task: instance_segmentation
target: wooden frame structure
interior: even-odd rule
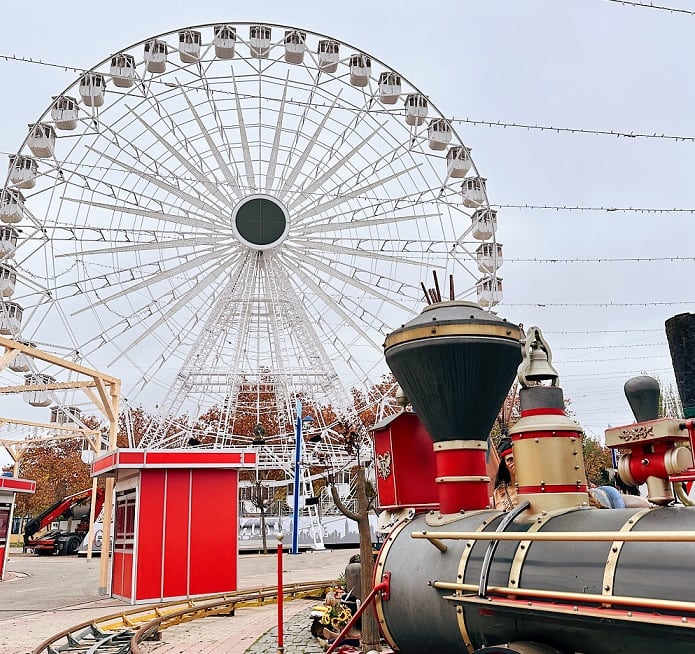
[[[0,335],[0,347],[5,348],[0,356],[0,370],[4,369],[21,353],[43,362],[77,374],[84,379],[65,382],[55,382],[37,385],[5,386],[0,388],[0,394],[13,394],[35,390],[81,389],[109,423],[108,436],[108,450],[116,450],[117,443],[121,380],[117,378],[59,357]],[[100,453],[102,442],[102,431],[84,429],[74,426],[30,421],[0,416],[0,425],[13,424],[44,428],[52,431],[65,432],[65,435],[39,439],[32,439],[31,443],[7,439],[0,440],[15,462],[15,472],[23,454],[30,448],[32,443],[74,437],[85,438],[96,454]],[[106,478],[102,546],[100,565],[100,579],[99,594],[106,594],[108,585],[108,574],[109,566],[114,479]],[[88,538],[88,555],[91,555],[95,503],[92,502],[90,514],[90,528]],[[96,490],[96,477],[93,481],[93,495]]]

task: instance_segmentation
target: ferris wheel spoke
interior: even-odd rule
[[[354,275],[347,275],[336,268],[335,261],[326,263],[317,258],[304,253],[301,258],[288,253],[286,258],[296,266],[302,264],[309,264],[328,275],[333,276],[356,289],[376,298],[399,309],[403,309],[403,305],[387,295],[379,291],[374,285],[366,284],[357,279]]]
[[[354,157],[355,154],[362,151],[367,144],[379,131],[374,129],[368,136],[349,151],[332,166],[325,171],[322,175],[315,179],[306,187],[302,187],[298,196],[293,202],[288,205],[288,210],[293,210],[307,200],[311,198],[311,195],[327,181],[334,178],[335,174]]]
[[[376,294],[388,291],[395,298],[400,298],[401,302],[391,305],[402,310],[406,308],[414,298],[419,297],[421,292],[419,281],[415,284],[408,280],[398,271],[389,272],[384,269],[377,272],[371,272],[367,278],[369,286],[373,289],[370,293]],[[354,275],[365,274],[365,268],[345,263],[342,266],[353,271]],[[329,256],[321,258],[330,266],[335,267],[337,263]],[[335,288],[336,296],[340,296],[343,292],[335,286],[334,281],[329,281],[328,284]],[[307,258],[302,257],[297,265]],[[430,267],[429,263],[427,273]]]
[[[427,264],[417,260],[409,259],[405,259],[401,256],[394,256],[378,252],[368,251],[363,249],[348,247],[326,242],[326,243],[314,240],[312,240],[297,249],[307,251],[318,250],[335,254],[341,254],[364,258],[370,260],[395,263],[405,265],[420,267]]]
[[[201,211],[211,214],[220,219],[226,220],[226,214],[213,205],[205,203],[201,199],[186,192],[173,185],[166,182],[156,176],[140,170],[93,148],[89,147],[89,150],[138,177],[150,183],[188,203]]]
[[[282,127],[284,119],[287,92],[289,81],[289,71],[288,71],[283,88],[282,97],[280,101],[273,142],[270,153],[269,160],[266,172],[266,190],[269,191],[273,188],[278,157],[279,147],[282,135]]]
[[[252,160],[246,128],[244,116],[241,106],[240,98],[239,98],[236,78],[232,71],[232,77],[234,90],[234,94],[237,116],[237,125],[241,141],[244,164],[248,187],[252,191],[256,191],[257,187],[255,177],[255,173]]]
[[[189,157],[184,156],[179,149],[175,148],[171,143],[144,121],[130,106],[128,109],[143,127],[183,166],[190,172],[193,176],[206,190],[217,198],[222,204],[230,206],[230,199],[220,192],[218,184],[211,182],[206,174],[197,167],[193,165]],[[189,147],[185,148],[188,152]]]
[[[215,268],[205,277],[186,292],[180,296],[178,300],[168,307],[155,322],[147,325],[147,329],[139,336],[128,344],[126,350],[132,349],[139,345],[148,337],[150,333],[167,324],[170,319],[183,307],[199,294],[207,287],[215,282],[231,261],[231,257]],[[109,365],[113,365],[118,359],[118,357],[111,361]]]
[[[378,349],[382,347],[372,339],[371,335],[366,332],[341,305],[334,300],[332,295],[325,292],[314,280],[309,271],[305,272],[303,267],[298,267],[295,271],[301,279],[304,284],[315,294],[322,299],[325,305],[329,307],[336,313],[356,332],[368,343]]]
[[[316,204],[313,208],[301,211],[301,223],[307,219],[341,205],[349,200],[357,198],[402,176],[410,173],[418,168],[419,164],[412,167],[404,169],[386,177],[378,179],[370,184],[361,187],[353,191],[344,194],[324,203]]]
[[[182,94],[196,123],[208,146],[210,152],[213,156],[218,167],[221,171],[227,183],[229,184],[237,198],[241,198],[244,194],[241,189],[236,174],[231,170],[212,137],[196,108],[191,101],[185,89],[181,87]],[[226,141],[223,126],[218,126],[218,132],[221,138]],[[213,113],[217,118],[217,109],[213,104]]]
[[[194,248],[204,246],[208,246],[219,244],[219,237],[209,236],[207,237],[183,238],[168,241],[162,240],[157,240],[145,243],[141,243],[89,250],[83,249],[79,252],[83,256],[122,253],[162,250],[174,248]],[[75,256],[71,253],[57,253],[56,258],[70,257]]]
[[[160,282],[174,277],[185,272],[201,266],[220,257],[219,252],[212,250],[206,254],[198,255],[191,260],[183,263],[170,269],[165,270],[158,274],[154,274],[135,284],[128,286],[121,291],[103,298],[94,303],[88,304],[77,310],[73,315],[77,315],[85,311],[94,309],[98,306],[103,305],[154,285]]]
[[[75,203],[90,207],[102,209],[116,213],[122,213],[139,216],[145,218],[149,218],[166,221],[188,227],[208,230],[214,227],[219,227],[218,223],[214,223],[207,220],[201,220],[187,216],[170,214],[162,211],[146,209],[138,205],[133,207],[127,205],[99,202],[64,196],[62,199],[66,201]]]
[[[425,214],[401,216],[391,216],[382,218],[354,220],[346,222],[332,222],[315,224],[305,227],[301,230],[300,234],[304,235],[343,231],[346,230],[358,230],[369,227],[387,226],[398,223],[408,221],[418,221],[438,216],[438,213],[429,213]]]
[[[337,94],[332,104],[327,110],[300,155],[286,179],[284,181],[277,197],[282,200],[286,197],[288,190],[292,187],[310,155],[328,121],[331,117],[333,111],[339,99],[339,94]]]

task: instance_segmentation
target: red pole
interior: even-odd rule
[[[277,534],[278,545],[277,548],[277,591],[278,595],[277,600],[277,620],[278,624],[277,633],[277,654],[284,654],[284,638],[283,597],[284,593],[283,588],[283,572],[282,568],[283,562],[283,548],[282,544],[283,536],[282,532]]]
[[[332,654],[337,648],[350,630],[354,625],[362,614],[375,600],[377,594],[381,594],[383,599],[388,600],[390,588],[390,573],[384,573],[383,581],[375,585],[358,609],[327,650],[325,654]]]

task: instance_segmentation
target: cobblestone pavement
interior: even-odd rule
[[[273,604],[259,607],[237,609],[234,616],[213,616],[169,628],[162,632],[160,642],[145,642],[140,645],[142,651],[151,654],[178,654],[184,652],[188,654],[275,654],[277,650],[277,606]],[[324,651],[318,641],[311,635],[309,614],[316,600],[295,600],[284,604],[284,654],[320,654]]]
[[[322,654],[324,650],[317,639],[311,635],[310,628],[309,612],[312,604],[316,604],[315,600],[304,610],[285,623],[284,628],[284,654]],[[268,654],[277,650],[277,627],[274,627],[261,636],[253,645],[246,650],[245,654]]]

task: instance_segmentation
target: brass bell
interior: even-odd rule
[[[550,347],[545,340],[539,327],[531,327],[522,344],[522,361],[518,369],[517,375],[522,387],[528,387],[530,382],[538,383],[544,380],[550,380],[553,386],[559,385],[559,375],[551,363],[552,357]]]

